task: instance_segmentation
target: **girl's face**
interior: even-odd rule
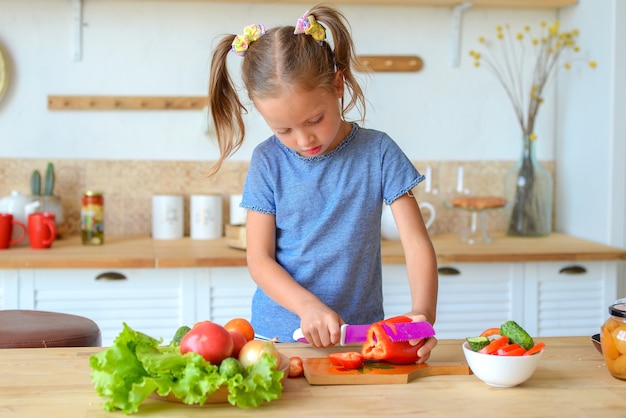
[[[298,89],[286,89],[279,97],[259,99],[254,100],[255,106],[278,139],[286,146],[304,157],[310,157],[322,155],[332,150],[346,137],[350,130],[350,125],[341,119],[340,105],[339,100],[343,95],[343,76],[339,71],[335,79],[335,91],[331,92],[325,89],[319,88],[309,91]]]

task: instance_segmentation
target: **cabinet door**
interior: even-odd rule
[[[0,270],[0,310],[9,309],[17,309],[18,305],[18,270]]]
[[[531,335],[542,336],[588,336],[598,333],[601,325],[608,316],[608,307],[617,297],[617,262],[599,262],[547,262],[527,263],[525,275],[526,292],[526,324]]]
[[[21,270],[20,275],[21,308],[61,312],[85,316],[95,321],[100,327],[104,346],[109,346],[122,328],[122,323],[126,322],[130,327],[156,338],[162,338],[167,344],[180,324],[194,324],[195,296],[195,289],[193,277],[185,279],[185,269],[125,269],[112,272],[94,269],[73,269],[71,270]]]
[[[439,339],[462,338],[474,335],[489,327],[497,326],[510,319],[521,321],[523,317],[523,265],[514,263],[461,263],[439,267],[439,289],[435,329]],[[405,313],[410,309],[411,303],[405,265],[384,265],[383,269],[384,283],[383,291],[386,317]]]
[[[239,317],[251,320],[251,305],[252,297],[256,289],[256,285],[250,276],[247,267],[225,267],[223,268],[211,268],[210,294],[208,304],[211,310],[205,314],[207,318],[222,325],[231,319]]]

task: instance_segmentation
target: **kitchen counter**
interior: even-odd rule
[[[593,346],[588,337],[548,337],[541,339],[548,346],[534,375],[519,387],[503,389],[490,387],[471,375],[439,376],[420,377],[406,384],[367,385],[310,386],[304,378],[286,379],[283,395],[279,399],[255,409],[245,410],[226,404],[216,404],[199,407],[148,399],[141,405],[139,413],[130,416],[171,417],[220,416],[290,417],[297,416],[316,417],[375,416],[414,416],[422,414],[434,417],[457,416],[460,412],[464,417],[515,416],[551,417],[555,416],[592,417],[609,417],[622,415],[626,382],[613,378],[608,371],[601,355]],[[3,417],[104,417],[125,416],[122,412],[108,413],[101,408],[102,400],[96,393],[90,379],[89,356],[100,348],[51,348],[47,349],[0,349],[0,409]],[[460,340],[441,340],[430,361],[464,361]],[[327,349],[315,349],[302,344],[281,344],[278,349],[288,356],[323,357],[330,351],[345,351],[346,347]]]
[[[246,266],[245,251],[228,247],[225,238],[204,241],[187,238],[176,240],[153,240],[148,237],[107,237],[104,246],[83,246],[79,237],[66,237],[54,242],[50,250],[34,250],[23,244],[0,252],[0,268],[10,269],[59,268],[167,268]],[[439,264],[466,262],[517,262],[540,261],[603,261],[626,260],[626,250],[605,245],[558,233],[554,233],[546,237],[534,238],[516,238],[493,233],[494,243],[472,245],[461,242],[456,234],[437,235],[432,238]],[[404,254],[400,242],[383,240],[382,259],[384,264],[405,264]]]

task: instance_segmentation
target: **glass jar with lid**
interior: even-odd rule
[[[84,192],[82,199],[81,214],[81,229],[82,243],[85,245],[102,245],[104,242],[104,200],[103,193],[98,191],[88,190]]]
[[[601,345],[603,354],[607,367],[612,375],[619,379],[626,380],[626,300],[621,299],[609,307],[609,312],[610,316],[601,327]]]

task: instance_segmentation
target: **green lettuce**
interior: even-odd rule
[[[97,393],[104,398],[103,409],[107,411],[121,410],[127,414],[138,412],[140,404],[154,392],[161,396],[172,394],[186,404],[204,404],[209,396],[223,385],[227,386],[229,391],[228,400],[230,404],[243,408],[255,407],[281,397],[283,372],[277,369],[277,360],[272,356],[266,353],[258,363],[246,369],[244,373],[227,378],[219,373],[217,366],[209,363],[201,356],[192,352],[182,355],[177,345],[161,346],[162,341],[132,329],[124,322],[123,329],[110,347],[90,357],[91,377]]]

